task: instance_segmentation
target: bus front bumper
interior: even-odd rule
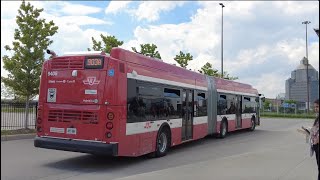
[[[68,139],[63,139],[44,137],[36,137],[34,140],[34,146],[37,147],[42,148],[59,150],[77,152],[93,154],[102,155],[117,156],[118,154],[118,144],[109,144],[97,142],[84,141]]]

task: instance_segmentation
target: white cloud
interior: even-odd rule
[[[182,1],[145,1],[140,4],[137,10],[135,10],[134,15],[139,19],[137,20],[141,20],[145,19],[150,22],[155,21],[159,19],[159,14],[162,12],[173,10],[174,8],[178,6],[181,6],[186,3]]]
[[[110,25],[114,24],[112,22],[108,22],[100,19],[87,16],[61,16],[63,17],[58,17],[54,18],[57,20],[54,22],[61,24],[73,24],[81,26],[82,25],[100,25],[107,24],[105,25]]]
[[[1,19],[6,19],[15,18],[16,14],[17,16],[17,11],[19,8],[21,4],[21,1],[1,1]]]
[[[274,98],[279,93],[284,92],[285,80],[289,78],[291,71],[297,67],[305,54],[305,43],[304,30],[299,19],[309,18],[312,19],[318,19],[318,17],[313,17],[320,7],[314,2],[301,3],[302,8],[308,8],[310,4],[318,8],[311,8],[311,12],[281,13],[281,7],[275,6],[269,2],[232,2],[225,2],[224,15],[224,71],[227,71],[230,75],[240,77],[239,81],[251,84],[268,97]],[[135,29],[134,34],[135,38],[130,41],[126,46],[130,43],[130,47],[134,46],[139,48],[139,44],[146,43],[153,43],[157,45],[163,60],[169,64],[176,63],[172,60],[179,51],[190,52],[195,59],[189,63],[188,69],[200,69],[206,62],[210,62],[215,69],[221,70],[221,6],[216,2],[204,2],[197,2],[204,7],[197,10],[196,14],[191,17],[191,21],[179,24],[164,24],[156,26],[141,27],[139,26]],[[319,43],[316,41],[309,44],[309,55],[310,63],[319,71]],[[309,38],[315,34],[311,28]]]
[[[57,54],[58,55],[62,55],[66,52],[85,51],[87,51],[87,48],[91,48],[92,44],[91,37],[93,37],[96,39],[100,40],[100,35],[101,33],[105,35],[107,34],[106,32],[98,31],[92,29],[84,30],[75,25],[65,25],[60,27],[60,33],[55,35],[52,39],[54,39],[54,41],[52,45],[48,48],[54,50]]]
[[[132,48],[130,47],[136,47],[136,48],[140,47],[139,44],[140,44],[138,40],[131,40],[127,42],[124,42],[122,46],[119,46],[122,48],[127,50],[132,51]]]
[[[125,12],[136,18],[138,21],[145,20],[149,22],[152,22],[158,20],[161,12],[167,12],[172,10],[177,7],[184,5],[187,2],[181,1],[147,1],[139,2],[139,4],[137,8],[129,8],[128,5],[133,2],[131,1],[111,1],[105,10],[106,15],[107,14],[116,14],[120,12]]]
[[[132,2],[130,1],[110,1],[109,5],[108,6],[105,10],[106,15],[107,14],[111,13],[115,14],[124,9],[126,9],[126,7]]]
[[[258,75],[259,76],[244,77],[237,81],[246,83],[250,82],[253,86],[253,87],[257,89],[259,93],[262,93],[265,97],[270,98],[276,98],[277,95],[281,93],[285,92],[285,81],[287,78],[283,76],[279,76],[279,73],[277,72],[268,72],[270,73],[266,73]]]
[[[11,43],[13,39],[14,29],[17,28],[17,24],[15,23],[15,19],[2,19],[1,22],[1,48],[2,48],[6,45],[12,45],[9,43]]]
[[[3,61],[2,59],[3,55],[7,55],[11,56],[12,54],[12,52],[6,51],[4,48],[4,46],[9,45],[11,48],[12,46],[13,37],[14,33],[14,29],[18,27],[17,26],[15,20],[16,19],[10,18],[12,19],[1,19],[1,56],[1,76],[7,76],[7,70],[6,72],[3,68]]]
[[[46,19],[47,22],[53,20],[55,24],[59,27],[58,32],[52,37],[49,38],[53,40],[53,43],[47,48],[54,50],[59,56],[65,52],[76,51],[86,51],[88,47],[92,47],[91,37],[100,40],[100,34],[109,35],[106,31],[100,31],[93,29],[82,29],[81,26],[84,25],[98,25],[105,24],[109,25],[112,23],[88,16],[62,16],[60,11],[57,15],[58,10],[52,7],[61,7],[64,5],[71,7],[69,3],[61,2],[57,6],[56,2],[37,2],[31,1],[30,3],[37,8],[48,7],[41,13],[40,17]],[[13,38],[14,34],[14,29],[18,27],[15,21],[15,17],[17,14],[21,2],[6,2],[1,2],[1,16],[6,6],[11,8],[7,15],[1,18],[1,55],[13,55],[9,52],[4,50],[4,45],[12,45]],[[8,72],[3,69],[3,62],[1,56],[1,76],[7,76]],[[45,11],[51,6],[52,6],[51,11]],[[86,14],[90,11],[88,11],[83,14]]]
[[[63,8],[61,9],[61,13],[62,12],[69,15],[86,15],[100,12],[102,9],[100,8],[88,6],[83,5],[79,4],[74,4],[63,2],[64,4]]]
[[[308,54],[309,58],[309,62],[318,72],[319,70],[319,43],[313,42],[315,43],[311,43],[311,45],[309,47],[309,52]]]
[[[296,1],[274,1],[276,2],[272,2],[275,6],[276,7],[280,9],[285,13],[289,15],[304,14],[307,12],[313,12],[318,11],[319,7],[319,4],[317,5],[313,3],[308,2]]]
[[[45,12],[57,16],[83,16],[91,14],[98,13],[102,11],[102,8],[91,6],[90,6],[79,4],[72,3],[64,1],[45,1],[47,2],[39,1],[30,1],[31,4],[38,8],[43,8]]]
[[[102,8],[77,4],[61,1],[50,1],[46,2],[40,1],[26,1],[27,4],[29,2],[37,8],[44,8],[46,12],[50,12],[50,14],[59,15],[57,16],[66,15],[76,16],[78,15],[82,16],[95,13],[98,13],[102,11]],[[21,1],[1,1],[1,18],[12,18],[16,16],[17,15],[17,11],[21,4]]]
[[[225,1],[224,16],[224,70],[232,76],[239,76],[239,81],[251,84],[267,97],[274,98],[277,94],[284,92],[285,80],[289,78],[291,71],[295,69],[305,55],[305,27],[300,23],[304,20],[309,20],[313,23],[309,27],[309,61],[319,72],[319,43],[318,38],[312,28],[318,26],[319,16],[318,12],[319,8],[318,2],[263,2]],[[171,24],[149,25],[145,23],[134,28],[134,36],[121,46],[129,50],[133,47],[138,47],[143,43],[153,43],[157,45],[163,60],[171,64],[176,63],[173,59],[179,51],[190,52],[195,59],[189,63],[188,69],[200,69],[206,62],[210,62],[214,68],[220,71],[221,67],[221,7],[217,1],[200,1],[201,8],[197,9],[196,13],[190,17],[190,21],[177,24]],[[41,14],[48,20],[53,20],[59,27],[59,33],[52,38],[55,42],[49,47],[60,54],[66,51],[82,51],[91,46],[91,37],[98,39],[101,33],[108,36],[108,32],[98,31],[93,28],[89,29],[84,29],[83,25],[112,24],[103,20],[87,16],[94,11],[76,14],[63,8],[64,1],[57,5],[52,2],[31,2],[39,7],[45,7],[45,11]],[[163,12],[171,11],[177,7],[182,6],[185,2],[139,2],[138,7],[129,9],[129,1],[111,1],[104,13],[113,13],[126,12],[140,20],[150,22],[158,20]],[[3,45],[12,42],[15,23],[15,16],[20,3],[12,3],[1,7],[7,12],[1,19],[1,44],[1,50],[3,53]],[[5,7],[13,8],[8,11]]]
[[[253,9],[257,6],[263,2],[238,1],[226,1],[222,3],[226,6],[223,9],[223,14],[227,16],[230,16],[230,18],[241,19],[250,20],[248,19],[253,19],[257,16],[253,13]],[[200,1],[199,4],[203,6],[205,10],[206,10],[211,13],[214,13],[216,18],[220,21],[222,12],[222,7],[218,4],[221,2],[215,1]]]
[[[198,53],[200,54],[196,57],[193,57],[193,60],[190,62],[189,63],[188,68],[194,70],[201,70],[201,67],[207,63],[208,62],[214,66],[212,67],[218,67],[220,64],[217,63],[221,61],[215,60],[216,61],[211,60],[213,59],[212,55],[211,55],[207,53]]]
[[[279,42],[276,46],[280,53],[287,56],[287,62],[291,64],[295,64],[297,67],[299,64],[301,59],[306,56],[305,41],[302,39],[294,39],[290,41]],[[312,42],[308,47],[308,53],[309,63],[315,67],[315,69],[319,71],[319,43],[317,42]]]
[[[274,45],[271,44],[247,50],[242,50],[234,61],[227,64],[226,68],[231,70],[232,74],[237,74],[242,82],[249,82],[254,85],[257,89],[268,97],[273,98],[278,94],[285,91],[285,81],[291,76],[291,72],[300,64],[300,60],[305,56],[305,45],[302,40],[295,39],[288,41],[281,41]],[[312,43],[309,48],[309,63],[319,72],[319,43]],[[233,67],[239,67],[243,70],[239,71]],[[253,70],[253,73],[249,72]]]

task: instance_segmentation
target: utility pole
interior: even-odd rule
[[[306,68],[307,84],[307,114],[309,114],[309,101],[310,103],[309,95],[310,97],[309,88],[309,65],[308,60],[309,62],[308,57],[308,42],[307,25],[311,23],[310,21],[305,21],[301,23],[306,25],[306,62],[307,66]]]
[[[223,67],[223,8],[225,7],[223,3],[219,3],[220,6],[221,4],[222,10],[222,16],[221,31],[221,78],[224,78]]]

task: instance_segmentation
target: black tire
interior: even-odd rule
[[[225,138],[228,132],[228,128],[227,121],[226,120],[222,120],[221,124],[220,125],[220,132],[219,137],[221,138]]]
[[[252,131],[254,131],[256,126],[255,122],[255,118],[252,118],[251,121],[251,126],[249,130]]]
[[[161,157],[166,155],[168,150],[169,150],[170,146],[170,134],[168,128],[163,128],[161,129],[163,130],[159,131],[156,142],[156,146],[155,157]]]

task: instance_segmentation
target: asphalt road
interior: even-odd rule
[[[130,158],[117,157],[115,158],[103,158],[85,154],[51,150],[34,148],[32,139],[23,140],[5,141],[1,142],[1,180],[96,180],[100,179],[107,180],[111,179],[124,180],[160,180],[164,179],[168,180],[172,179],[191,180],[198,179],[237,180],[241,179],[246,180],[276,180],[280,179],[287,180],[291,179],[302,180],[315,180],[317,175],[317,166],[315,161],[315,157],[310,157],[307,144],[306,144],[303,136],[295,130],[303,125],[306,126],[311,126],[313,120],[279,119],[262,119],[262,126],[258,127],[254,132],[244,131],[233,133],[228,136],[224,139],[218,139],[209,137],[172,148],[166,157],[151,159],[146,157]]]

